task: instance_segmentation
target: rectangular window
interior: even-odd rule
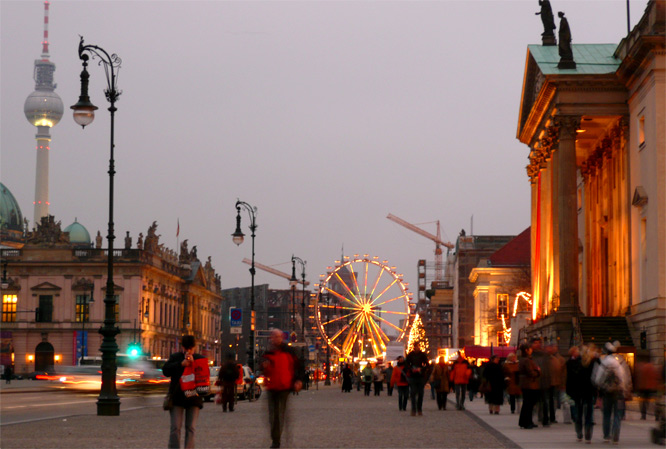
[[[52,322],[53,308],[53,295],[39,295],[39,307],[36,316],[36,322]]]
[[[508,320],[508,294],[497,294],[497,318],[500,319],[503,314],[506,320],[507,318]]]
[[[644,116],[640,116],[638,120],[638,141],[639,147],[642,147],[645,143],[645,118]]]
[[[80,323],[85,322],[89,322],[90,315],[89,317],[90,306],[89,302],[90,300],[90,296],[86,294],[86,295],[76,295],[75,315],[75,321]]]
[[[3,295],[2,312],[2,322],[16,322],[17,300],[17,295]]]
[[[504,331],[499,331],[497,334],[497,346],[508,346],[507,342],[505,340],[505,335]]]

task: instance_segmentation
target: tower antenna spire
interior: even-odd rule
[[[49,60],[49,44],[48,35],[49,15],[49,11],[50,1],[46,0],[44,2],[44,26],[42,46],[42,53],[41,57],[45,60]]]

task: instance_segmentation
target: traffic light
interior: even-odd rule
[[[640,348],[643,349],[647,349],[647,333],[646,331],[642,331],[640,334]]]
[[[141,349],[141,345],[139,343],[133,342],[132,344],[131,342],[128,348],[128,355],[133,358],[135,358],[141,355],[142,353]]]

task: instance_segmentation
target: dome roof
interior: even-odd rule
[[[36,90],[27,97],[24,106],[24,112],[28,121],[34,126],[45,126],[50,127],[54,126],[59,122],[63,115],[63,103],[58,94],[52,91]]]
[[[69,234],[70,243],[75,244],[81,244],[90,245],[91,241],[90,235],[86,228],[82,225],[75,218],[75,222],[66,227],[62,232],[68,232]]]
[[[11,192],[6,187],[4,184],[0,183],[0,228],[23,232],[23,217],[19,205]]]

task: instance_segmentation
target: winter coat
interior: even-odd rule
[[[470,367],[468,362],[464,359],[458,359],[454,364],[451,373],[450,378],[455,385],[463,384],[465,385],[469,383],[470,376],[472,375],[472,371]]]
[[[596,389],[592,383],[592,374],[595,362],[591,362],[587,367],[583,365],[581,357],[571,358],[566,362],[566,394],[575,400],[580,399],[592,399],[596,394]]]
[[[404,364],[398,364],[393,368],[392,375],[390,381],[391,386],[408,386],[409,384],[407,378],[405,374],[403,374],[405,366]]]
[[[531,357],[523,357],[519,363],[520,382],[519,383],[521,390],[536,390],[540,389],[540,371],[536,363],[533,361]]]
[[[484,395],[488,403],[494,405],[503,405],[504,387],[504,375],[501,366],[497,363],[490,362],[486,364],[483,373],[483,377],[490,387],[490,391],[485,393]]]
[[[382,368],[378,366],[372,369],[373,377],[373,381],[378,382],[383,382],[384,380],[384,374]]]
[[[304,373],[301,369],[299,360],[293,349],[284,343],[279,346],[268,351],[264,355],[264,373],[266,377],[265,386],[266,390],[279,391],[289,391],[293,390],[295,382],[303,379]]]
[[[517,361],[511,362],[506,361],[503,366],[503,371],[506,388],[508,395],[521,395],[522,393],[519,384],[519,364]]]
[[[408,367],[406,372],[409,378],[422,378],[428,375],[427,371],[429,367],[429,363],[427,355],[423,352],[421,350],[415,349],[406,356],[405,361],[405,365]]]
[[[174,406],[178,406],[187,408],[196,406],[203,409],[203,399],[201,396],[197,395],[187,398],[181,388],[180,379],[183,374],[185,367],[182,366],[182,362],[185,360],[185,356],[184,352],[178,352],[172,354],[163,366],[162,370],[164,375],[171,378],[169,389]],[[201,355],[201,354],[195,353],[192,359],[197,360],[205,357]]]
[[[450,389],[449,376],[449,371],[448,366],[444,363],[437,363],[434,368],[430,377],[429,382],[435,382],[439,381],[439,385],[434,389],[440,393],[448,393]]]

